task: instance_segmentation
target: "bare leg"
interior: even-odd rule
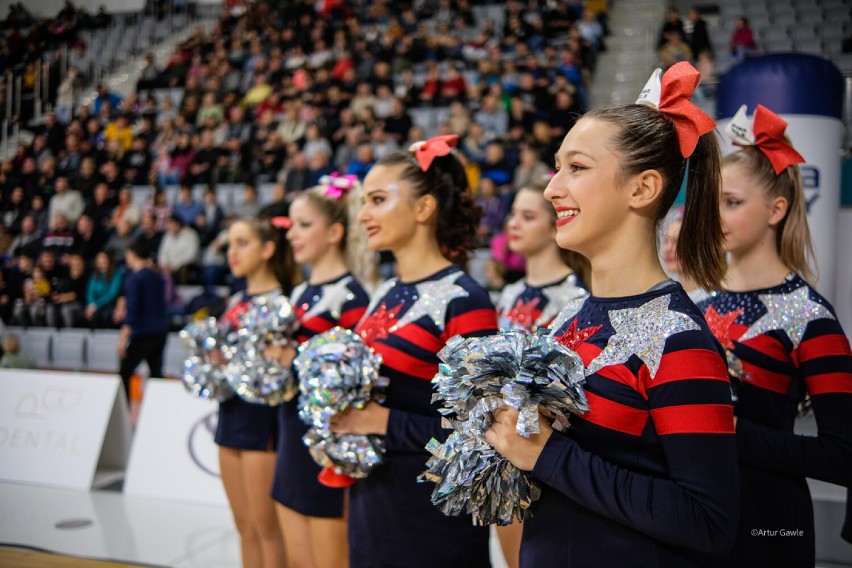
[[[285,565],[286,559],[282,534],[277,521],[274,502],[270,495],[271,488],[273,483],[276,454],[271,451],[244,451],[242,458],[244,491],[249,505],[249,513],[254,532],[257,536],[262,563],[256,565],[268,568],[279,568]]]
[[[309,518],[294,511],[276,502],[276,511],[279,523],[284,539],[289,568],[316,568],[313,553],[309,523]]]
[[[221,476],[226,494],[229,502],[240,539],[242,566],[246,568],[252,568],[260,566],[261,556],[258,537],[251,521],[249,503],[245,488],[241,455],[241,451],[219,446],[219,457]]]
[[[346,518],[327,518],[311,517],[309,520],[312,545],[317,568],[346,568],[348,564],[348,549],[347,526]]]
[[[511,525],[505,526],[497,526],[496,529],[499,539],[502,551],[507,564],[508,568],[518,568],[519,564],[519,557],[523,528],[523,523],[516,522]]]

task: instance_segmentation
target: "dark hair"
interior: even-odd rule
[[[132,241],[127,250],[135,255],[141,260],[146,261],[153,257],[151,247],[144,238],[139,237]]]
[[[272,242],[275,246],[275,252],[269,262],[276,277],[284,293],[289,294],[300,280],[300,274],[291,250],[289,242],[286,238],[286,230],[277,227],[271,223],[271,219],[267,217],[243,217],[234,222],[244,222],[256,234],[263,243]]]
[[[682,157],[677,134],[673,122],[657,109],[647,105],[632,104],[599,108],[587,113],[584,117],[605,122],[612,125],[617,131],[611,142],[620,156],[621,176],[625,178],[647,170],[657,170],[663,178],[663,188],[654,217],[658,227],[677,197],[685,176],[687,176],[683,226],[688,228],[679,238],[676,252],[685,275],[707,290],[718,289],[725,272],[725,262],[719,205],[721,190],[720,155],[715,130],[700,137],[696,149],[688,160]]]
[[[787,201],[787,212],[777,228],[776,249],[781,260],[787,268],[795,272],[808,281],[813,281],[817,275],[816,261],[807,218],[807,211],[800,168],[797,164],[790,165],[777,176],[769,158],[755,146],[749,146],[725,156],[722,161],[722,166],[742,166],[749,176],[760,184],[767,195],[772,198],[781,197]],[[792,146],[790,139],[785,135],[784,140]]]
[[[435,234],[442,253],[447,259],[456,264],[465,266],[476,245],[476,230],[482,215],[482,210],[474,201],[468,189],[468,179],[462,163],[453,154],[435,157],[427,171],[423,171],[413,152],[406,150],[400,150],[386,155],[375,164],[385,166],[403,166],[400,177],[410,182],[416,197],[432,195],[437,201]]]

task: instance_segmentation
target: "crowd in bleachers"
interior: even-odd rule
[[[241,216],[286,214],[291,197],[335,170],[362,178],[380,156],[432,134],[458,133],[471,187],[485,213],[480,233],[482,248],[499,235],[516,189],[546,174],[559,141],[586,106],[586,95],[597,52],[604,48],[606,2],[593,0],[552,3],[512,0],[500,6],[465,0],[408,3],[328,1],[320,11],[313,0],[300,0],[275,11],[268,3],[253,3],[225,12],[210,34],[199,28],[176,49],[162,69],[148,56],[135,92],[124,98],[101,85],[91,104],[59,103],[35,131],[31,145],[20,145],[12,158],[0,166],[0,250],[3,260],[0,318],[15,325],[114,326],[121,323],[124,252],[135,238],[147,240],[168,283],[167,292],[176,315],[190,310],[175,291],[185,285],[230,286],[224,252],[228,221]],[[498,287],[502,270],[489,271]]]

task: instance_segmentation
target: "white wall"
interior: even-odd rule
[[[839,210],[835,247],[836,258],[835,263],[835,277],[834,296],[832,300],[839,319],[848,337],[852,338],[852,208],[846,207]]]

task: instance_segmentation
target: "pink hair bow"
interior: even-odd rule
[[[682,156],[687,159],[694,151],[701,136],[715,129],[715,121],[689,100],[700,81],[700,73],[688,62],[683,61],[672,66],[663,74],[660,68],[655,70],[636,102],[640,104],[646,104],[656,107],[674,123]]]
[[[290,218],[286,216],[278,216],[270,218],[270,224],[274,227],[284,230],[288,230],[291,226],[292,222]]]
[[[740,146],[755,146],[769,159],[777,176],[791,165],[802,163],[806,161],[784,138],[787,122],[766,107],[758,104],[751,121],[747,116],[747,106],[743,104],[726,127],[726,133],[734,144]]]
[[[423,172],[427,172],[434,158],[448,155],[454,147],[458,146],[458,134],[437,136],[424,141],[414,143],[409,148],[414,154]]]
[[[356,183],[359,181],[357,176],[349,174],[344,175],[338,172],[334,172],[329,175],[320,177],[319,184],[327,186],[323,194],[339,200],[347,192],[354,188]]]

